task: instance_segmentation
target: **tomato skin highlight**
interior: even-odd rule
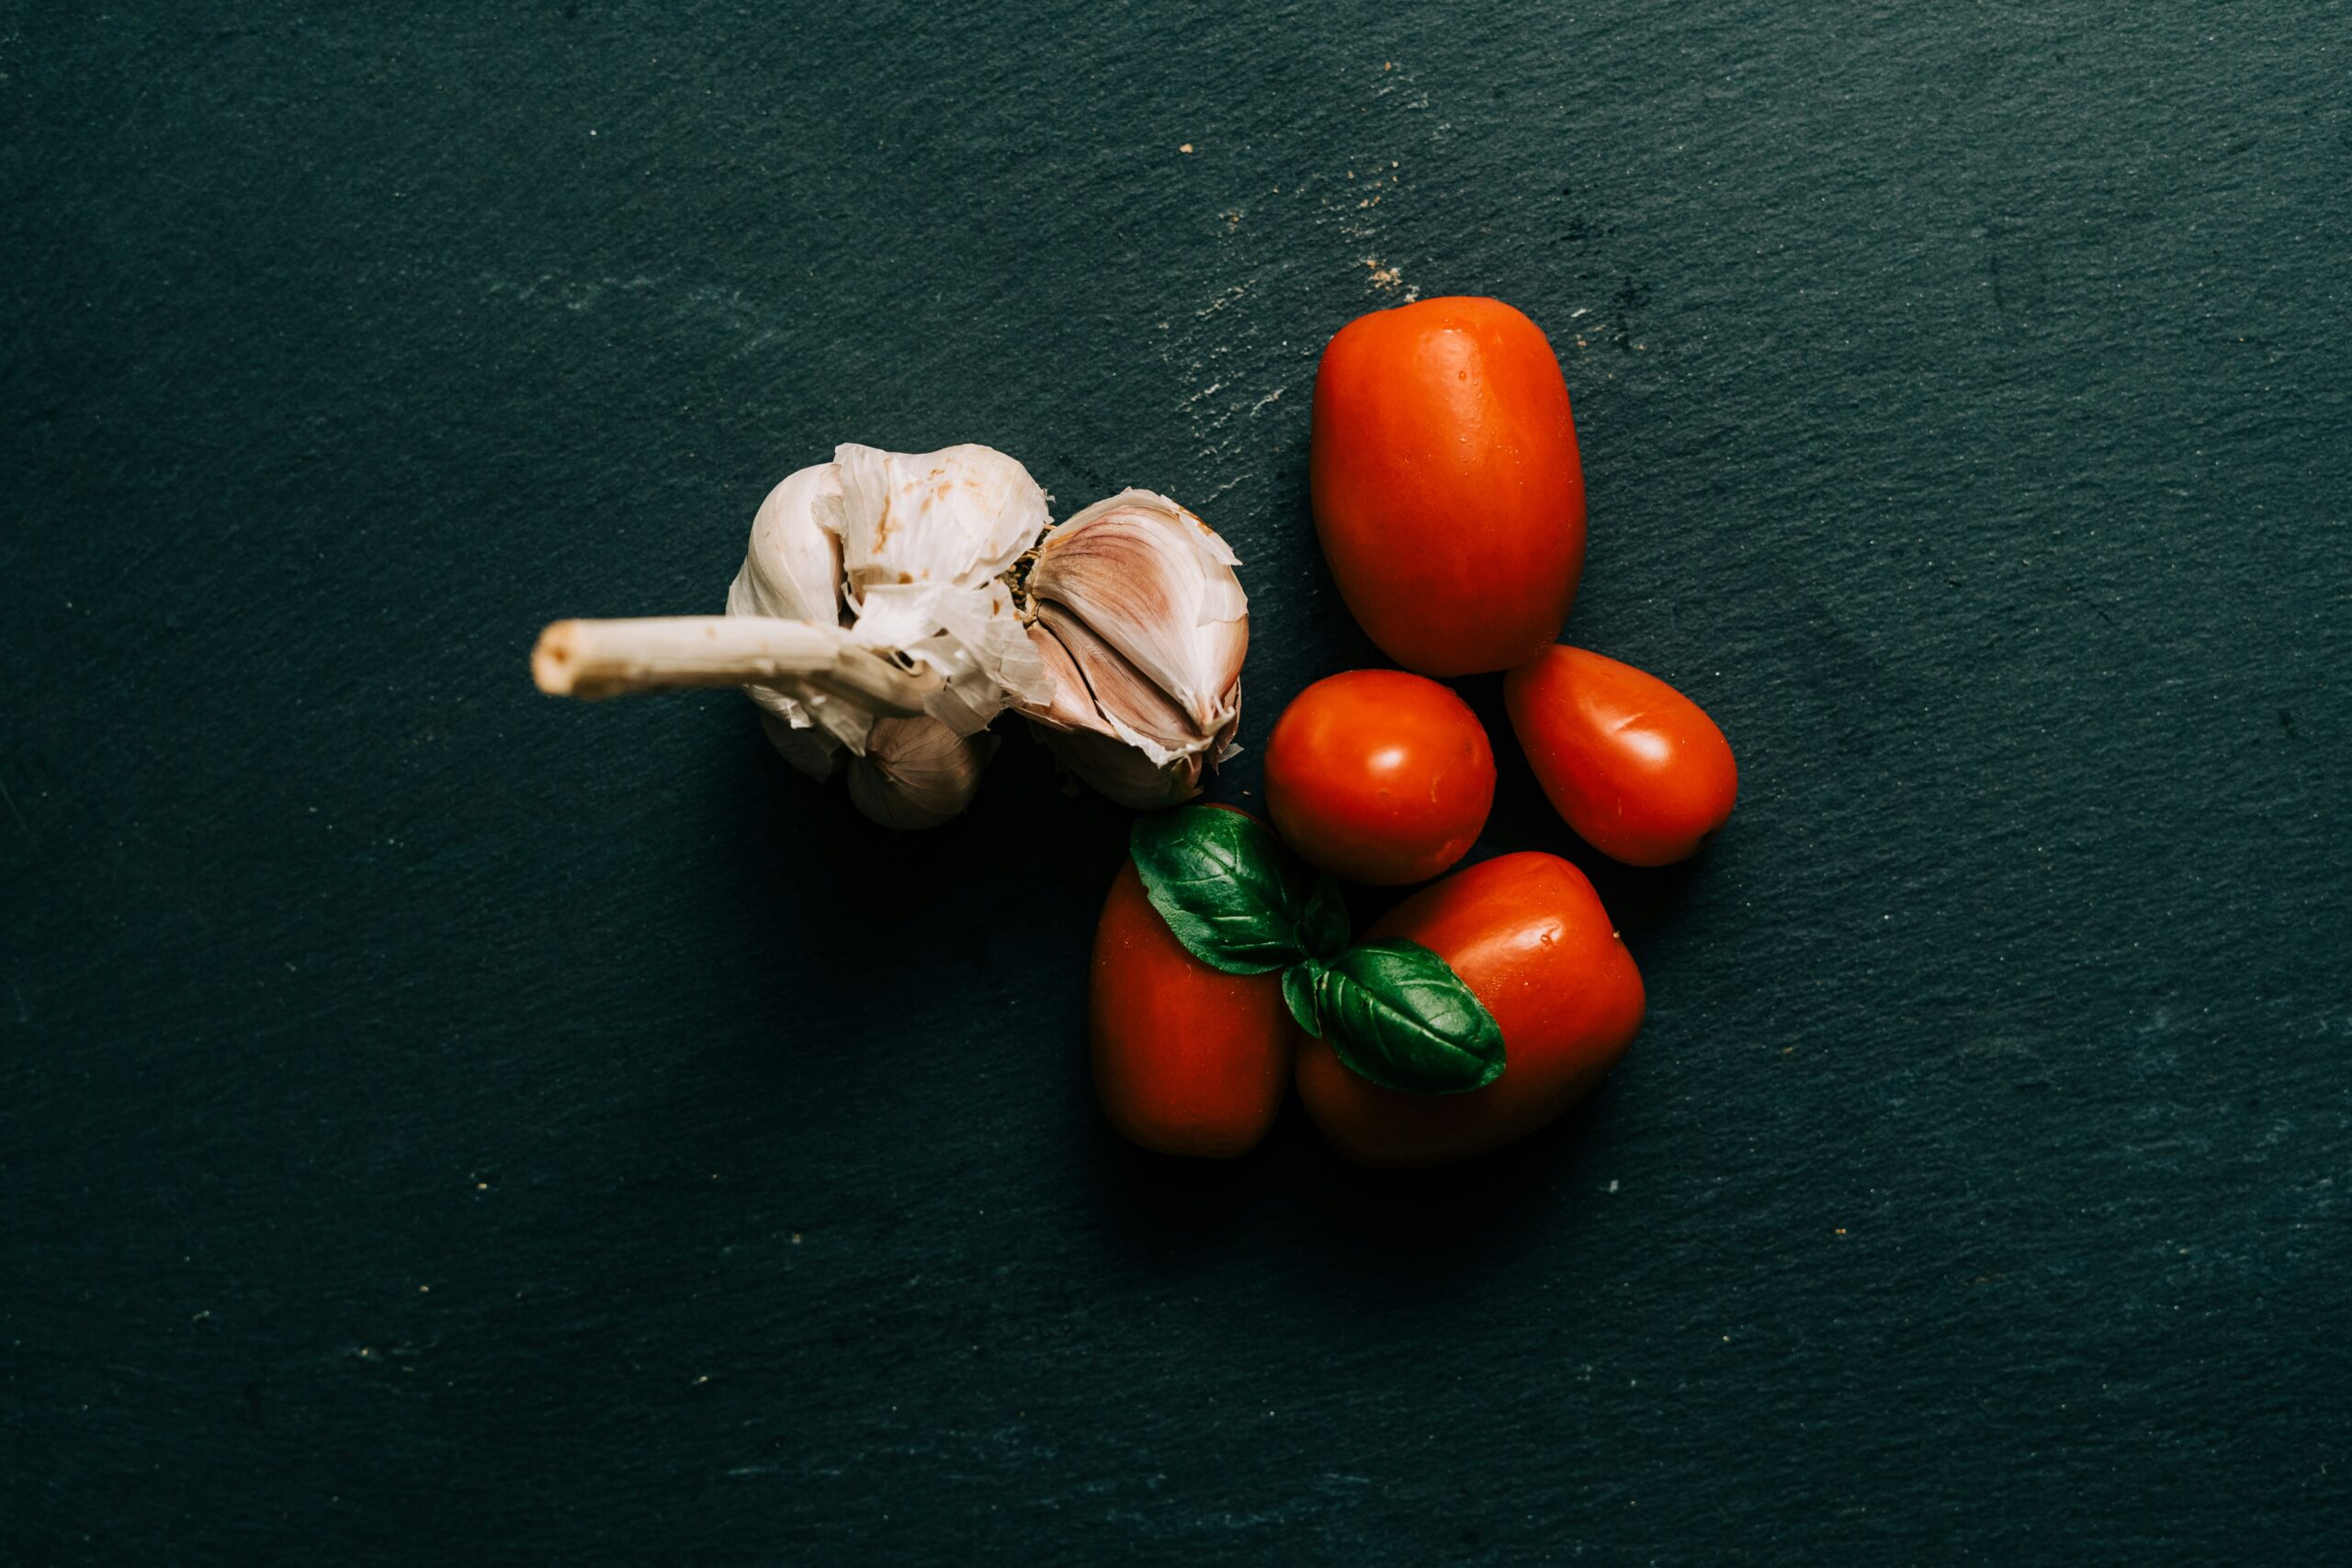
[[[1283,839],[1308,863],[1356,882],[1397,886],[1426,880],[1450,868],[1470,849],[1487,818],[1497,781],[1494,756],[1483,725],[1455,693],[1433,681],[1397,671],[1368,670],[1336,674],[1307,686],[1279,716],[1267,741],[1264,773],[1268,813]]]
[[[1089,1002],[1089,1035],[1094,1088],[1104,1114],[1124,1137],[1163,1154],[1211,1158],[1238,1158],[1261,1142],[1279,1109],[1298,1032],[1282,999],[1279,974],[1235,976],[1211,967],[1187,953],[1148,899],[1134,861],[1125,861],[1105,899],[1092,953]]]
[[[1345,603],[1372,640],[1396,663],[1429,677],[1508,670],[1533,657],[1557,636],[1576,595],[1585,550],[1586,502],[1572,412],[1559,362],[1542,329],[1518,310],[1493,299],[1444,297],[1369,314],[1343,326],[1323,352],[1313,399],[1309,481],[1317,535]]]
[[[1403,937],[1420,942],[1445,959],[1496,1020],[1505,1040],[1506,1068],[1499,1079],[1464,1095],[1413,1094],[1380,1088],[1346,1068],[1328,1043],[1307,1038],[1298,1048],[1295,1079],[1306,1111],[1329,1142],[1353,1161],[1374,1167],[1423,1167],[1484,1153],[1533,1133],[1583,1098],[1622,1055],[1642,1021],[1646,999],[1638,970],[1589,880],[1572,864],[1553,855],[1529,852],[1497,857],[1455,874],[1408,898],[1371,929],[1366,938]]]
[[[1732,750],[1717,726],[1695,703],[1666,682],[1635,668],[1583,649],[1558,645],[1507,675],[1503,691],[1511,724],[1548,798],[1572,829],[1600,852],[1632,865],[1658,866],[1687,859],[1727,819],[1737,795],[1737,770]]]

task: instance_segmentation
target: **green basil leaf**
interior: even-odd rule
[[[1319,1038],[1324,1032],[1317,999],[1317,986],[1324,967],[1312,957],[1283,970],[1282,976],[1283,996],[1286,1005],[1300,1027],[1311,1035]]]
[[[1504,1044],[1498,1026],[1486,1008],[1438,953],[1416,942],[1391,938],[1353,947],[1323,973],[1317,983],[1317,1002],[1328,1040],[1345,1066],[1380,1087],[1409,1092],[1444,1094],[1470,1092],[1496,1080],[1505,1070]]]
[[[1344,898],[1335,879],[1328,874],[1318,875],[1306,900],[1299,923],[1301,939],[1307,951],[1325,966],[1335,961],[1347,947],[1351,932],[1349,916]]]
[[[1279,840],[1266,827],[1240,813],[1204,807],[1186,807],[1137,818],[1131,832],[1130,850],[1149,900],[1187,951],[1202,962],[1227,974],[1249,975],[1283,969],[1311,955],[1299,930],[1306,905]]]

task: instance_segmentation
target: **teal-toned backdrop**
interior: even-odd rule
[[[368,6],[0,6],[0,1559],[19,1563],[2320,1562],[2350,1539],[2352,742],[2352,10],[2319,5],[1371,5]],[[1128,1154],[1092,1111],[1080,1028],[1087,942],[1125,826],[1013,736],[967,821],[894,840],[780,764],[731,694],[578,706],[535,695],[524,656],[549,618],[717,609],[764,489],[836,444],[992,443],[1023,458],[1066,512],[1126,483],[1184,499],[1237,546],[1254,609],[1244,745],[1312,678],[1375,659],[1338,604],[1308,529],[1304,462],[1317,351],[1355,313],[1445,291],[1504,296],[1551,331],[1577,403],[1592,545],[1569,637],[1664,674],[1713,710],[1742,755],[1743,799],[1725,836],[1679,874],[1595,873],[1648,978],[1651,1017],[1622,1068],[1564,1127],[1499,1158],[1410,1180],[1352,1172],[1292,1111],[1254,1158],[1206,1170]],[[1500,739],[1502,789],[1482,850],[1575,849],[1506,739],[1492,679],[1462,683]],[[1255,749],[1214,793],[1252,800]]]

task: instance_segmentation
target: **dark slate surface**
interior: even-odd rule
[[[824,22],[752,6],[2,7],[0,702],[0,1557],[13,1562],[1602,1562],[2322,1560],[2347,1536],[2346,1260],[2352,1251],[2345,667],[2352,656],[2352,19],[2342,6],[881,6]],[[1314,355],[1341,321],[1412,292],[1497,292],[1555,332],[1584,434],[1594,542],[1570,636],[1676,679],[1718,715],[1745,763],[1734,826],[1694,870],[1602,878],[1654,997],[1632,1056],[1562,1132],[1448,1176],[1375,1180],[1335,1164],[1294,1111],[1257,1158],[1206,1171],[1127,1155],[1093,1116],[1080,1053],[1084,953],[1124,827],[1016,739],[966,824],[893,842],[779,765],[729,694],[580,707],[534,696],[523,654],[548,617],[715,608],[764,487],[839,441],[1002,446],[1071,507],[1126,482],[1184,497],[1238,545],[1256,612],[1247,739],[1308,679],[1371,659],[1322,574],[1304,511]],[[1569,845],[1510,750],[1486,851]]]

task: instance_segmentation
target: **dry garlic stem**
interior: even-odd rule
[[[561,621],[546,627],[531,658],[535,682],[546,694],[595,699],[638,692],[733,686],[792,678],[861,705],[878,716],[909,716],[922,714],[924,702],[941,682],[935,671],[905,669],[875,651],[847,643],[839,628],[775,618],[729,615]]]

